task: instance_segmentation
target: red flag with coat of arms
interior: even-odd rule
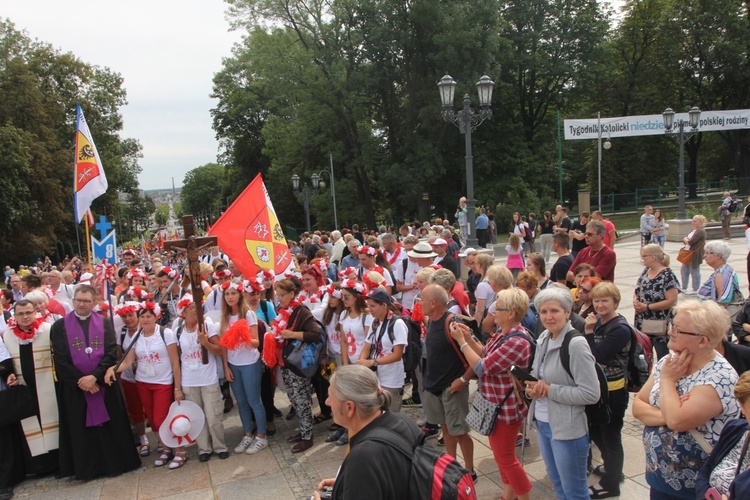
[[[216,222],[210,229],[209,234],[217,236],[219,246],[230,258],[246,278],[252,279],[260,270],[267,269],[273,271],[277,277],[293,267],[293,259],[261,175],[259,173],[248,186]]]

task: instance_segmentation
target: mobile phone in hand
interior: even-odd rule
[[[722,496],[721,495],[714,487],[712,487],[707,490],[705,497],[708,500],[722,500]]]
[[[510,373],[519,380],[524,382],[528,381],[529,382],[536,382],[539,380],[524,370],[515,365],[511,367]]]

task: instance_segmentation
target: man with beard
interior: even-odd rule
[[[74,296],[74,311],[54,323],[51,332],[53,359],[58,381],[58,403],[60,418],[60,477],[75,476],[78,480],[87,480],[103,475],[114,476],[140,467],[140,460],[133,444],[128,418],[119,384],[105,386],[104,377],[107,369],[115,364],[117,357],[117,345],[111,322],[104,320],[100,315],[92,313],[95,306],[96,290],[88,285],[79,285]]]

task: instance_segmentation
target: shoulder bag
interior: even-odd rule
[[[476,392],[468,413],[466,417],[466,422],[470,427],[481,435],[488,436],[493,432],[500,410],[510,396],[514,391],[512,386],[500,404],[493,403],[484,398],[479,390]]]

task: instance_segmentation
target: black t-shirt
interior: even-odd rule
[[[562,219],[562,220],[559,226],[560,228],[564,228],[568,229],[569,232],[572,227],[572,221],[569,216],[568,218],[567,216]]]
[[[428,324],[426,338],[426,347],[427,351],[426,364],[423,380],[425,390],[436,392],[441,391],[449,387],[453,381],[462,376],[465,372],[463,362],[452,345],[453,339],[449,344],[448,334],[445,329],[445,321],[448,314],[447,310],[442,317]]]
[[[557,259],[550,272],[550,280],[556,282],[560,280],[565,280],[568,272],[573,261],[573,256],[569,254]]]
[[[422,431],[407,415],[391,413],[387,410],[349,439],[350,451],[342,463],[335,482],[332,498],[346,500],[354,498],[368,500],[392,499],[397,500],[409,500],[409,484],[411,472],[411,460],[391,445],[367,439],[370,431],[377,428],[386,428],[394,431],[414,445]]]
[[[578,240],[571,236],[571,247],[573,252],[580,252],[583,248],[587,247],[586,239]],[[586,229],[586,224],[582,224],[579,219],[572,225],[571,232],[581,231],[581,233],[585,233]]]

